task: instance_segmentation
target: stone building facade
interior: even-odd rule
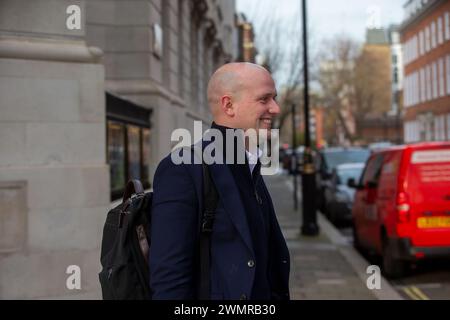
[[[174,143],[170,141],[171,134],[175,128],[185,128],[192,131],[194,120],[200,120],[209,125],[210,117],[206,99],[206,88],[209,77],[216,68],[224,63],[233,61],[237,58],[238,43],[237,30],[235,24],[235,2],[227,0],[218,1],[214,0],[146,0],[138,1],[108,0],[87,0],[86,40],[88,44],[101,48],[104,52],[103,63],[105,70],[105,86],[108,93],[133,104],[143,110],[152,111],[148,115],[148,124],[138,124],[144,113],[133,120],[127,106],[115,111],[118,115],[109,112],[110,106],[107,102],[108,147],[108,157],[111,168],[113,196],[118,196],[125,181],[131,178],[138,178],[144,181],[150,181],[157,164],[162,157],[168,154]],[[136,154],[135,159],[141,159],[141,163],[134,162],[136,170],[131,170],[132,158],[131,152],[126,150],[127,140],[130,141],[130,130],[136,131],[136,150],[138,143],[138,136],[145,137],[139,140],[148,142],[149,148],[141,145],[140,156]],[[129,121],[119,121],[124,117]],[[122,154],[116,150],[125,150]],[[121,173],[123,165],[126,169]]]
[[[32,298],[101,298],[98,278],[101,234],[106,213],[111,205],[111,182],[119,185],[124,179],[138,176],[151,183],[153,173],[159,160],[171,150],[171,132],[177,128],[192,129],[193,120],[210,121],[205,92],[208,78],[215,68],[237,57],[237,41],[234,0],[38,0],[1,0],[0,9],[0,299]],[[68,285],[68,279],[77,273],[77,266],[80,272],[80,288]]]

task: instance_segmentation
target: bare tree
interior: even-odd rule
[[[302,94],[299,87],[303,80],[302,76],[303,68],[302,59],[301,28],[299,19],[287,20],[283,17],[277,14],[277,5],[273,2],[271,8],[267,6],[267,2],[263,2],[262,6],[254,9],[254,14],[249,18],[254,22],[255,30],[256,46],[258,50],[258,57],[263,65],[269,70],[276,81],[280,86],[279,98],[278,99],[281,111],[275,122],[275,126],[281,130],[286,119],[291,112],[291,107],[292,103],[298,103],[302,101]],[[269,10],[264,13],[261,12],[264,5]]]
[[[390,50],[389,46],[377,45],[366,45],[362,50],[355,63],[355,79],[354,83],[355,89],[354,99],[355,108],[354,112],[357,123],[361,123],[367,116],[377,116],[389,110],[391,106],[391,94],[390,87],[391,81],[390,54]]]
[[[355,63],[359,53],[359,45],[353,40],[345,36],[341,36],[324,42],[321,52],[318,57],[320,65],[319,77],[319,81],[322,91],[322,96],[324,105],[327,111],[327,116],[330,121],[326,124],[333,126],[334,122],[338,122],[342,128],[347,139],[352,142],[354,139],[354,133],[349,126],[350,122],[346,115],[352,111],[354,99],[354,89]]]
[[[340,36],[324,43],[318,59],[320,64],[319,81],[321,86],[323,101],[327,111],[327,127],[330,135],[335,135],[337,122],[342,128],[347,139],[352,142],[359,138],[359,131],[357,125],[369,116],[379,116],[390,108],[390,51],[388,46],[378,45],[365,45],[361,47],[357,42],[345,36]]]

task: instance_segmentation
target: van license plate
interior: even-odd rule
[[[418,228],[450,228],[450,217],[421,217],[417,219],[417,224]]]

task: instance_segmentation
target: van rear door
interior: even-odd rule
[[[410,202],[410,212],[413,232],[411,240],[415,246],[437,246],[450,245],[450,145],[446,144],[441,147],[434,146],[427,149],[411,150],[409,167],[407,171],[406,187]]]

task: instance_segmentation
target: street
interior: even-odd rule
[[[416,265],[412,266],[411,270],[407,276],[403,278],[389,281],[392,286],[406,299],[413,300],[450,300],[450,259],[448,260],[438,260],[422,261]],[[342,233],[349,242],[353,243],[352,230],[350,226],[341,226],[338,230]],[[380,259],[363,253],[360,254],[371,264],[380,265]]]

